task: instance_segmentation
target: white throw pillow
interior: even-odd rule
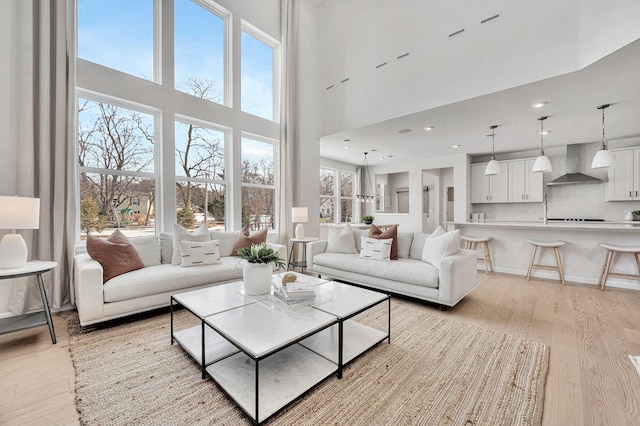
[[[381,261],[390,262],[390,255],[393,239],[379,239],[366,237],[362,237],[361,240],[360,259],[374,260]]]
[[[145,236],[143,237],[130,238],[130,242],[135,248],[144,264],[145,267],[159,265],[161,264],[161,249],[160,240],[155,236]]]
[[[209,231],[204,223],[192,233],[181,226],[177,224],[173,224],[173,246],[172,265],[181,265],[181,248],[180,241],[196,241],[201,242],[211,240]]]
[[[220,240],[211,240],[209,241],[180,241],[181,251],[181,262],[180,266],[184,267],[206,265],[220,263]]]
[[[422,261],[429,263],[439,269],[443,258],[456,253],[459,251],[460,239],[460,230],[454,230],[435,237],[430,237],[426,239],[422,255]]]
[[[210,233],[210,238],[213,240],[220,240],[220,257],[226,257],[231,256],[235,244],[238,239],[240,232],[238,231],[219,231],[212,230]]]
[[[358,253],[351,227],[348,222],[344,227],[338,227],[330,226],[328,232],[326,253]]]

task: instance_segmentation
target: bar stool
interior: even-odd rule
[[[599,245],[606,250],[605,260],[599,282],[602,291],[604,290],[606,283],[608,277],[615,277],[629,279],[640,280],[640,246],[621,246],[603,243]],[[610,272],[613,256],[615,252],[620,253],[626,253],[633,254],[635,259],[638,270],[638,274],[630,274]]]
[[[479,243],[482,245],[483,253],[483,257],[476,259],[480,261],[484,261],[485,265],[485,273],[493,272],[493,267],[488,243],[492,240],[492,237],[483,237],[465,236],[460,237],[465,241],[465,249],[472,250],[476,250],[476,244]]]
[[[565,281],[563,269],[561,260],[560,256],[559,247],[565,245],[565,241],[550,241],[546,242],[544,241],[526,240],[529,244],[533,245],[533,249],[529,265],[527,276],[527,281],[529,281],[531,274],[533,268],[542,269],[553,270],[558,271],[562,284],[565,285]],[[538,247],[543,248],[553,248],[554,250],[556,261],[557,266],[548,265],[534,264],[536,254]]]

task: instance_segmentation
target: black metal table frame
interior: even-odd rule
[[[314,306],[309,306],[312,308],[336,317],[335,322],[312,332],[306,334],[298,339],[283,347],[275,349],[260,357],[254,357],[241,348],[238,348],[227,336],[205,323],[204,317],[202,321],[203,327],[202,333],[203,361],[203,378],[205,378],[206,369],[204,359],[204,325],[208,326],[236,347],[255,362],[255,393],[256,397],[255,406],[255,417],[241,406],[237,405],[248,417],[254,419],[254,424],[260,424],[269,419],[290,404],[288,404],[261,421],[259,421],[259,362],[264,359],[287,348],[296,344],[305,339],[337,324],[339,329],[338,340],[338,361],[336,375],[341,380],[344,366],[343,362],[344,336],[343,326],[344,322],[386,301],[388,309],[387,336],[371,344],[369,347],[349,361],[348,364],[354,361],[366,352],[386,339],[390,345],[391,331],[391,298],[389,294],[383,293],[387,297],[379,301],[368,305],[344,317],[339,317],[319,309]],[[330,374],[308,390],[296,398],[297,399],[301,397],[327,378],[332,375]],[[225,391],[230,398],[235,401],[234,397]],[[173,321],[171,327],[173,337]],[[212,362],[209,365],[216,363]]]
[[[51,338],[53,344],[57,343],[55,332],[52,320],[44,283],[42,278],[42,274],[50,271],[55,268],[55,266],[50,268],[42,270],[19,273],[10,275],[0,276],[0,279],[13,279],[36,275],[38,285],[46,319]],[[46,322],[38,322],[22,328],[18,328],[3,332],[0,331],[0,334],[4,334],[10,332],[17,331],[42,325]]]
[[[304,271],[307,267],[307,262],[306,249],[307,243],[312,241],[291,241],[292,246],[289,255],[287,267],[287,271],[291,265],[294,270],[296,266],[301,268],[301,273],[304,273]],[[298,261],[293,260],[294,249],[296,244],[302,244],[302,259]]]

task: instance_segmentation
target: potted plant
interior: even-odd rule
[[[632,210],[632,214],[634,215],[634,220],[640,220],[640,210],[635,210],[633,212]]]
[[[374,217],[370,215],[363,215],[362,218],[363,223],[369,225],[373,223]]]
[[[285,262],[279,255],[278,251],[270,247],[264,242],[259,244],[254,244],[249,248],[239,248],[237,251],[240,258],[247,260],[247,262],[243,268],[243,277],[244,287],[247,292],[254,294],[265,294],[270,291],[272,278],[273,268],[281,269],[285,269]]]

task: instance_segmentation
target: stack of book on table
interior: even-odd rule
[[[285,303],[289,305],[308,304],[314,300],[316,296],[315,290],[308,288],[287,288],[287,286],[282,286],[279,290],[274,292],[275,296],[280,300]]]

